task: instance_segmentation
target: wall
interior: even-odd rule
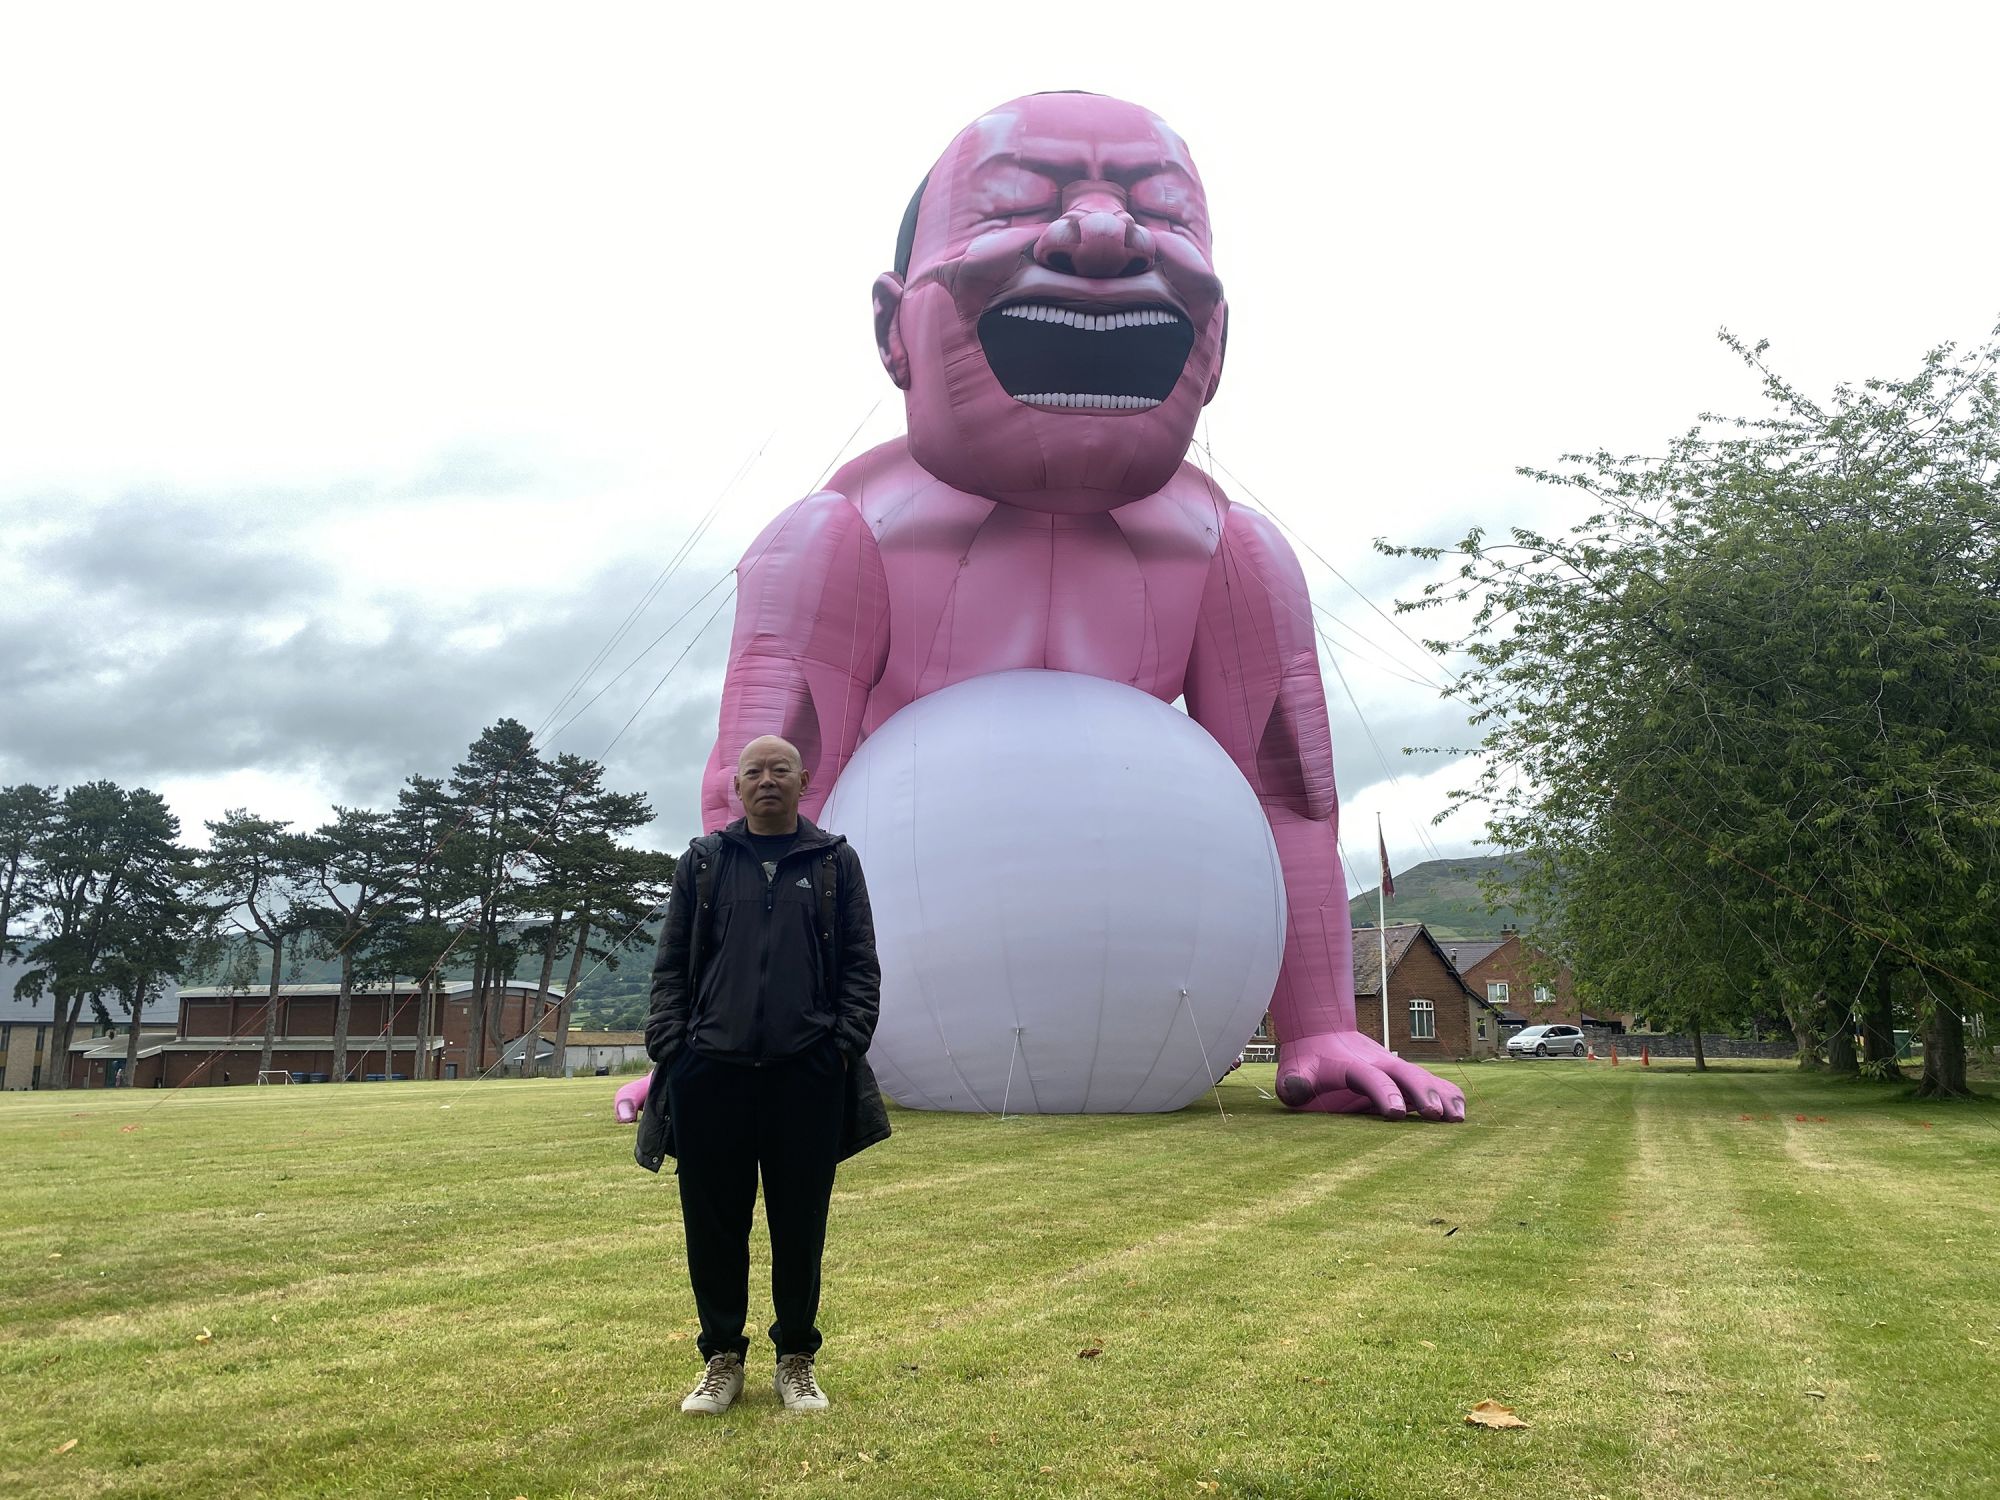
[[[1469,1002],[1452,970],[1429,944],[1418,938],[1390,974],[1390,1049],[1413,1062],[1456,1060],[1491,1054],[1493,1028],[1489,1026],[1489,1042],[1480,1044],[1474,1039]],[[1381,1007],[1376,994],[1356,995],[1357,1028],[1369,1038],[1381,1040]],[[1434,1007],[1437,1035],[1433,1041],[1411,1038],[1410,1001],[1416,998],[1428,999]]]
[[[1621,1061],[1640,1057],[1643,1049],[1653,1057],[1692,1058],[1694,1054],[1693,1036],[1676,1034],[1615,1034],[1603,1028],[1584,1027],[1586,1037],[1601,1059],[1608,1056],[1611,1046],[1616,1044]],[[1761,1041],[1702,1033],[1704,1055],[1709,1059],[1796,1059],[1797,1047],[1793,1041]]]

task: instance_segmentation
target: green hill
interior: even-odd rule
[[[1480,883],[1496,875],[1507,877],[1513,868],[1505,856],[1468,856],[1428,861],[1394,874],[1395,893],[1387,902],[1387,920],[1391,923],[1421,921],[1438,937],[1469,938],[1497,933],[1504,922],[1520,922],[1512,906],[1488,907]],[[1377,921],[1377,892],[1373,887],[1350,900],[1350,914],[1355,925]]]

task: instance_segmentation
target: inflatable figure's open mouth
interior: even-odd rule
[[[1018,303],[990,310],[979,319],[978,334],[990,368],[1004,389],[1019,402],[1040,407],[1143,411],[1161,404],[1175,389],[1195,342],[1195,328],[1180,312],[1161,306],[1092,311],[1043,303]]]

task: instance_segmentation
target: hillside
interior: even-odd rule
[[[1438,937],[1468,938],[1497,933],[1503,923],[1520,921],[1511,905],[1489,909],[1480,887],[1482,880],[1509,873],[1511,866],[1505,856],[1470,856],[1428,861],[1395,873],[1395,893],[1386,904],[1389,923],[1421,921]],[[1373,887],[1350,900],[1350,914],[1355,925],[1377,921],[1377,893]]]

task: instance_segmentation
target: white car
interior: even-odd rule
[[[1579,1057],[1586,1056],[1587,1044],[1579,1026],[1565,1024],[1546,1024],[1526,1027],[1507,1039],[1506,1050],[1510,1056],[1523,1057],[1531,1055],[1541,1057],[1564,1054]]]

